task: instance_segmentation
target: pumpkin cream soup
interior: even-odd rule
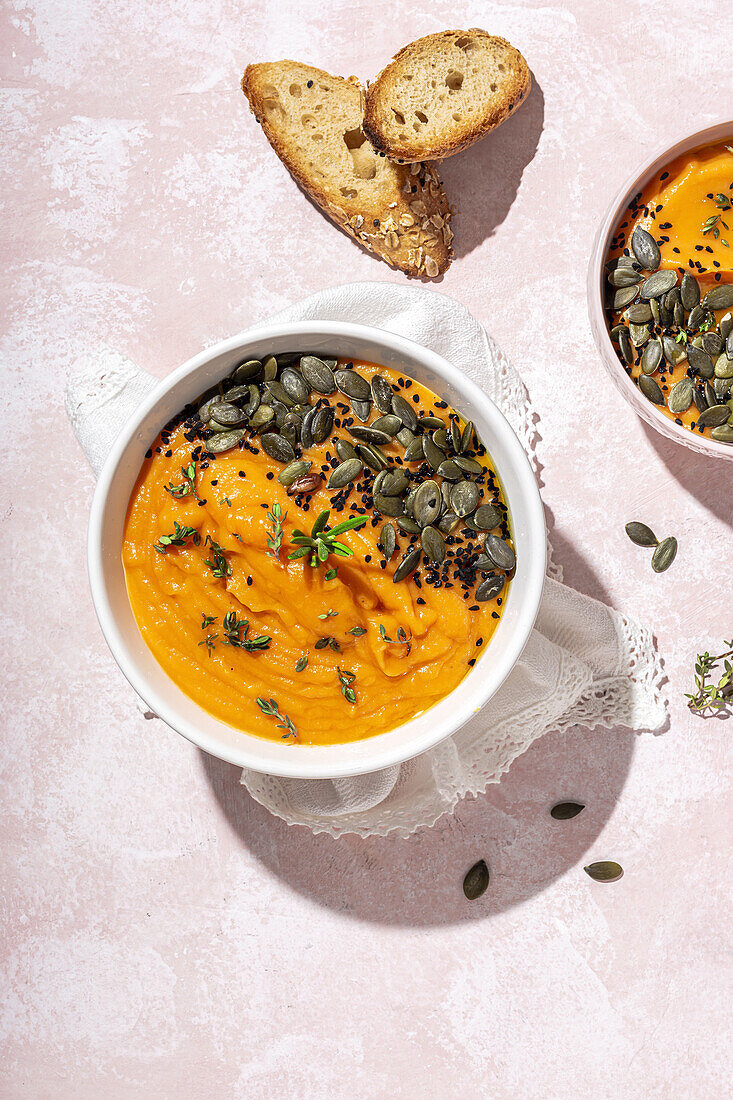
[[[371,363],[290,355],[243,362],[231,377],[170,423],[148,452],[130,500],[124,532],[123,561],[131,606],[144,640],[170,678],[202,708],[228,724],[262,737],[311,744],[353,741],[386,731],[426,710],[456,688],[489,642],[499,620],[516,560],[501,486],[475,430],[433,393],[410,378]]]
[[[733,178],[733,140],[703,146],[674,160],[634,196],[612,241],[607,269],[609,327],[623,366],[647,399],[680,425],[724,443],[733,443]]]

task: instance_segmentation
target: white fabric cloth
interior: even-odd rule
[[[660,686],[662,672],[650,632],[611,609],[562,585],[559,569],[551,564],[536,625],[518,664],[489,704],[455,735],[413,761],[368,775],[340,780],[292,780],[244,770],[241,781],[253,797],[288,823],[307,825],[314,833],[406,836],[453,810],[460,798],[484,791],[489,783],[497,782],[513,761],[544,733],[578,724],[588,727],[622,725],[635,730],[657,729],[666,718]],[[368,324],[417,340],[461,367],[499,405],[532,458],[534,413],[521,380],[505,355],[464,307],[452,299],[422,287],[375,283],[358,283],[327,289],[270,318],[267,323],[331,319]],[[108,348],[102,348],[68,384],[65,403],[74,431],[97,475],[119,427],[157,381]]]

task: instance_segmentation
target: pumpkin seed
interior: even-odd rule
[[[269,356],[263,362],[263,373],[264,381],[268,382],[272,381],[276,378],[279,365],[277,358],[273,356]]]
[[[665,400],[663,392],[658,384],[652,377],[641,374],[638,380],[639,388],[646,398],[650,401],[658,405],[665,405]]]
[[[475,598],[477,602],[483,602],[494,599],[501,593],[505,585],[506,577],[502,574],[493,574],[480,582],[475,591]]]
[[[633,364],[635,357],[635,353],[629,336],[629,332],[627,328],[625,328],[619,332],[619,346],[623,357],[627,364],[629,365]]]
[[[681,302],[685,310],[691,311],[699,304],[701,295],[699,283],[693,275],[688,272],[683,275],[680,288]]]
[[[654,374],[662,360],[662,346],[660,341],[656,337],[647,343],[642,354],[640,365],[643,374],[648,375]]]
[[[333,372],[330,367],[319,358],[314,356],[303,356],[300,361],[300,368],[303,377],[312,390],[325,395],[332,394],[336,387]]]
[[[480,492],[477,486],[472,482],[464,480],[454,484],[450,495],[450,502],[452,510],[457,516],[462,517],[466,516],[475,511],[480,499]]]
[[[475,426],[472,421],[468,421],[465,426],[462,433],[460,447],[460,452],[465,452],[473,448],[475,437]]]
[[[698,410],[703,411],[710,403],[707,399],[703,391],[699,391],[696,387],[693,394],[693,400]]]
[[[609,284],[615,288],[623,288],[638,284],[642,281],[642,276],[632,268],[624,266],[618,267],[609,273],[607,277]]]
[[[622,867],[616,861],[598,861],[584,867],[584,871],[595,881],[600,882],[611,882],[616,881],[622,877],[623,873]]]
[[[332,430],[334,421],[334,409],[330,406],[326,405],[317,409],[310,428],[314,444],[321,444],[328,438]]]
[[[409,479],[403,470],[383,471],[383,477],[379,491],[388,496],[398,496],[403,494],[409,485]]]
[[[638,302],[630,307],[624,314],[624,318],[628,321],[635,324],[644,324],[652,320],[652,311],[648,302]]]
[[[414,519],[408,516],[401,516],[396,518],[397,525],[401,531],[407,534],[415,535],[420,533],[420,528]]]
[[[357,459],[357,453],[354,446],[349,441],[339,438],[335,442],[335,448],[338,456],[341,461],[345,461],[348,459]]]
[[[396,437],[401,446],[406,448],[415,439],[415,435],[410,429],[403,427],[399,432],[398,430]]]
[[[449,424],[450,441],[456,454],[461,451],[461,431],[457,419],[451,417]]]
[[[713,358],[717,357],[723,350],[725,345],[722,337],[717,332],[709,331],[703,334],[701,339],[702,341],[701,345],[703,350]]]
[[[704,321],[706,316],[706,310],[699,304],[692,308],[688,319],[687,326],[689,330],[694,332],[698,330],[700,326]]]
[[[391,404],[393,413],[399,417],[403,425],[413,431],[417,429],[417,417],[413,406],[409,403],[399,394],[393,394]]]
[[[680,328],[684,327],[685,315],[685,311],[680,300],[674,304],[673,313],[673,321],[676,326]]]
[[[485,554],[480,554],[475,562],[475,568],[479,571],[484,572],[493,571],[495,568],[494,562]]]
[[[429,436],[425,435],[422,438],[422,448],[425,459],[434,470],[438,470],[441,464],[445,459],[445,454],[432,440]]]
[[[399,564],[393,575],[393,583],[398,583],[413,573],[419,564],[421,556],[421,551],[417,546],[408,551]]]
[[[726,343],[733,332],[733,315],[731,312],[727,312],[720,319],[719,326],[720,336]]]
[[[454,460],[455,464],[464,472],[478,475],[483,472],[483,468],[480,462],[472,458],[461,455],[457,455]]]
[[[728,443],[733,443],[733,425],[729,424],[725,424],[713,428],[711,432],[711,437],[719,442]]]
[[[280,429],[280,433],[290,444],[294,449],[297,445],[300,438],[301,422],[300,418],[291,413],[287,415]]]
[[[459,518],[453,511],[449,510],[443,512],[438,522],[438,528],[445,536],[452,532],[459,522]]]
[[[585,807],[583,804],[572,802],[562,802],[554,805],[550,812],[551,816],[556,820],[569,820],[575,817],[581,813]]]
[[[686,358],[687,354],[686,350],[670,336],[664,335],[662,339],[663,350],[665,358],[672,366],[676,366]]]
[[[286,486],[290,485],[309,470],[312,466],[312,462],[308,460],[296,460],[287,465],[278,476],[278,481],[282,484]]]
[[[267,389],[271,397],[276,401],[284,405],[288,408],[292,407],[295,402],[293,398],[286,391],[281,382],[273,380],[267,383]]]
[[[254,429],[261,429],[273,420],[275,414],[272,407],[261,403],[251,418],[250,423]]]
[[[475,864],[467,873],[464,878],[463,885],[463,891],[466,897],[470,901],[475,900],[484,894],[489,884],[490,879],[488,866],[483,859]]]
[[[714,368],[712,360],[706,352],[690,343],[687,349],[687,358],[690,365],[702,378],[709,379],[713,377],[714,372]]]
[[[235,405],[222,401],[214,406],[212,412],[212,418],[218,424],[227,427],[233,427],[238,426],[243,423],[248,419],[245,412]]]
[[[652,530],[646,524],[636,521],[631,521],[625,525],[625,530],[629,538],[637,545],[645,547],[656,547],[658,544],[658,540]]]
[[[362,462],[357,458],[352,458],[341,462],[331,473],[327,486],[329,488],[342,488],[357,478],[362,471],[363,467]]]
[[[231,449],[241,442],[245,436],[245,431],[242,429],[235,429],[217,435],[213,438],[207,441],[205,445],[208,452],[215,453],[220,453]]]
[[[493,562],[495,566],[507,572],[513,570],[516,564],[516,558],[514,552],[507,542],[495,535],[491,534],[487,534],[484,543],[484,552]]]
[[[643,268],[650,271],[656,271],[661,263],[661,253],[657,243],[650,233],[639,226],[634,229],[631,239],[631,248],[636,258]]]
[[[355,399],[351,399],[351,407],[354,414],[362,423],[366,423],[368,420],[371,413],[371,401],[363,401]]]
[[[711,288],[706,294],[701,303],[709,310],[717,311],[720,310],[727,310],[733,307],[733,284],[720,284]]]
[[[294,401],[300,403],[307,402],[310,394],[310,389],[303,376],[298,372],[290,367],[283,369],[280,379],[281,384],[287,395]]]
[[[442,498],[440,488],[434,480],[428,479],[420,484],[415,493],[412,505],[414,517],[421,528],[432,525],[439,517],[442,507]]]
[[[643,346],[649,338],[651,334],[649,325],[638,325],[633,323],[629,325],[629,335],[633,346],[637,348]]]
[[[451,459],[446,459],[439,465],[437,472],[440,476],[452,481],[459,481],[462,477],[462,472],[459,466]]]
[[[356,425],[358,426],[349,427],[348,430],[352,436],[361,442],[380,445],[389,444],[392,438],[390,434],[371,427]]]
[[[724,351],[715,362],[714,373],[716,377],[726,379],[733,378],[733,358],[728,358]]]
[[[334,374],[334,379],[339,390],[351,398],[362,401],[367,401],[371,399],[371,391],[369,383],[359,374],[354,369],[347,369],[345,370],[337,370]]]
[[[615,311],[623,310],[627,306],[635,300],[638,294],[638,285],[630,285],[625,287],[620,287],[614,290],[611,299],[612,306]]]
[[[716,427],[726,423],[730,415],[730,410],[727,404],[716,404],[701,412],[698,418],[697,423],[699,427],[709,426]]]
[[[400,497],[394,496],[387,496],[377,492],[372,492],[373,500],[375,509],[382,514],[395,518],[404,514],[404,502]]]
[[[684,378],[673,385],[668,397],[668,406],[671,412],[675,414],[679,414],[685,412],[693,402],[694,386],[690,378]]]
[[[250,386],[243,384],[241,385],[236,385],[225,392],[223,399],[225,402],[234,403],[239,401],[243,398],[249,396],[250,392]]]
[[[387,561],[390,561],[396,548],[396,534],[394,526],[390,523],[384,523],[381,528],[378,543],[379,548]]]
[[[377,472],[386,469],[389,465],[389,460],[378,448],[369,444],[358,443],[357,446],[357,453],[367,465],[373,470]]]
[[[418,428],[421,430],[432,430],[445,429],[445,423],[441,418],[432,414],[424,414],[418,418]]]
[[[661,315],[660,304],[658,300],[654,298],[649,300],[650,307],[654,321],[658,324],[661,323]]]
[[[474,514],[473,519],[475,526],[481,530],[491,531],[499,525],[501,521],[501,515],[492,503],[485,503],[480,506]]]
[[[378,409],[383,413],[391,413],[392,409],[392,399],[393,393],[392,388],[388,381],[381,375],[375,374],[372,379],[370,387],[373,400]]]
[[[270,457],[279,462],[284,463],[289,463],[295,459],[295,452],[291,444],[282,435],[273,432],[262,435],[260,441],[262,448]]]
[[[706,407],[717,405],[721,403],[718,399],[718,393],[714,385],[713,385],[708,381],[706,381],[703,388],[703,392],[706,400]],[[715,379],[716,383],[721,384],[724,380]]]
[[[445,541],[439,531],[434,526],[426,526],[421,533],[421,545],[427,557],[436,564],[440,564],[444,561],[446,553]]]
[[[370,426],[376,430],[384,432],[391,437],[395,437],[401,428],[401,420],[393,414],[386,414],[379,417]]]
[[[677,276],[676,272],[667,270],[657,271],[644,281],[640,288],[640,294],[643,299],[655,298],[667,293],[677,284]]]
[[[248,389],[249,397],[242,407],[244,412],[251,418],[261,403],[261,397],[259,387],[253,384],[249,384]]]
[[[252,359],[244,362],[236,367],[232,375],[233,380],[237,383],[241,383],[255,377],[262,370],[262,364],[260,360]]]
[[[668,569],[674,560],[676,555],[678,546],[676,538],[672,537],[667,537],[656,548],[652,557],[652,567],[655,572],[660,573]]]
[[[409,463],[422,461],[424,455],[422,441],[422,437],[415,437],[408,445],[405,450],[404,457],[405,461]]]

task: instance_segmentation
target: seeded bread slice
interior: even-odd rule
[[[395,159],[406,162],[443,159],[469,146],[500,125],[528,95],[531,84],[530,72],[524,57],[506,40],[476,28],[466,31],[454,30],[426,36],[404,47],[366,90],[364,121],[364,130],[376,149]]]
[[[375,151],[362,131],[362,88],[354,76],[347,80],[300,63],[287,61],[249,65],[242,78],[242,91],[274,150],[304,190],[332,220],[368,250],[409,275],[435,277],[446,271],[452,258],[449,204],[433,166],[421,164],[398,165]]]

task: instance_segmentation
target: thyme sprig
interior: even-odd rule
[[[212,555],[211,559],[205,559],[205,563],[211,569],[213,576],[219,579],[225,578],[231,575],[232,571],[231,563],[227,559],[224,551],[221,546],[207,535],[205,541],[205,545],[209,545],[212,551]]]
[[[337,666],[337,672],[342,694],[350,704],[355,705],[357,701],[356,695],[351,685],[356,680],[356,675],[352,671],[344,670]]]
[[[271,531],[266,535],[266,540],[268,548],[267,555],[278,561],[283,537],[283,524],[288,512],[282,513],[281,505],[276,501],[267,513],[267,517],[270,523]]]
[[[169,535],[161,535],[152,547],[160,554],[165,554],[170,546],[178,547],[184,545],[190,537],[195,545],[199,545],[201,541],[200,535],[197,529],[191,526],[181,525],[176,521],[174,521],[174,532]]]
[[[730,706],[733,699],[733,666],[729,658],[733,657],[733,639],[723,641],[727,651],[713,657],[707,652],[697,656],[695,666],[695,693],[685,693],[690,709],[700,714],[708,712],[718,712]],[[716,669],[723,661],[723,671],[716,683],[708,682],[708,678]]]
[[[197,493],[195,484],[196,472],[196,460],[192,454],[190,464],[186,467],[181,467],[181,472],[183,476],[184,480],[181,484],[174,484],[171,482],[164,488],[173,498],[180,499],[192,494],[198,501],[200,498]]]
[[[210,658],[219,634],[209,632],[202,641],[197,644],[200,646],[206,646]]]
[[[248,638],[249,620],[243,618],[239,619],[235,611],[230,611],[223,618],[223,644],[242,649],[250,652],[269,648],[272,638],[267,635],[261,635],[254,638]]]
[[[387,634],[384,625],[380,623],[379,630],[381,638],[386,642],[390,644],[400,644],[406,646],[405,657],[410,654],[412,642],[412,637],[408,635],[402,627],[398,627],[397,635],[395,639],[390,638]]]
[[[276,724],[278,728],[286,730],[281,739],[287,739],[291,737],[297,741],[297,728],[289,717],[280,712],[276,700],[272,698],[269,701],[257,696],[256,701],[258,706],[265,715],[274,717],[278,720]]]
[[[316,568],[331,555],[345,557],[352,556],[353,552],[349,547],[338,541],[336,536],[350,530],[363,526],[367,521],[366,516],[357,516],[349,518],[330,529],[327,526],[330,510],[321,511],[313,525],[309,535],[297,529],[293,533],[292,542],[297,548],[288,555],[289,560],[298,559],[307,555],[311,555],[310,566]]]

